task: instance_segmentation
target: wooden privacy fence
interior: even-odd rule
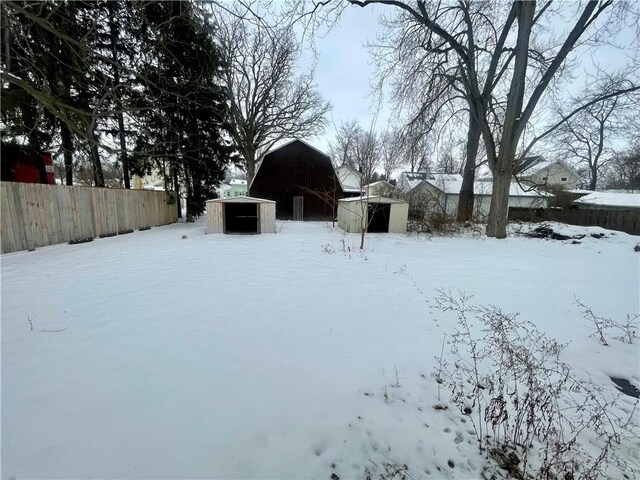
[[[115,189],[6,182],[0,182],[1,222],[1,241],[2,253],[6,253],[62,243],[80,241],[99,237],[131,232],[131,230],[168,224],[177,221],[177,209],[175,203],[169,204],[170,193],[160,191]]]
[[[547,221],[555,221],[574,225],[587,226],[597,226],[608,229],[620,231],[635,235],[640,235],[640,209],[626,208],[588,208],[582,207],[571,206],[562,208],[535,209],[525,208],[509,208],[509,220],[514,220],[538,222]]]

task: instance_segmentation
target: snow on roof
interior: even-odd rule
[[[229,183],[230,186],[238,185],[239,186],[246,186],[247,182],[246,180],[240,179],[231,179]]]
[[[428,179],[429,172],[403,172],[402,175],[404,178],[409,191],[414,189],[424,181]]]
[[[350,166],[346,165],[343,165],[335,169],[338,180],[344,192],[354,193],[361,193],[360,183],[361,181],[361,174],[357,170]]]
[[[459,194],[462,186],[462,175],[458,174],[443,174],[433,173],[426,182],[447,194]],[[511,183],[510,186],[509,196],[523,197],[521,196],[531,197],[552,196],[545,192],[541,192],[534,189],[525,189],[517,183]],[[477,179],[474,183],[474,195],[491,195],[492,191],[492,179]]]
[[[553,161],[551,160],[545,160],[541,157],[527,157],[522,161],[526,162],[515,168],[515,172],[517,176],[530,176],[539,173],[556,165],[563,167],[571,173],[575,178],[579,178],[579,175],[570,167],[563,162],[558,160]],[[526,161],[533,158],[533,161]]]
[[[369,184],[365,186],[365,188],[372,187],[381,184],[386,184],[387,186],[394,187],[392,184],[384,180],[380,180]]]
[[[234,197],[222,198],[207,200],[206,203],[211,203],[209,202],[218,203],[275,203],[277,202],[270,200],[245,196],[240,196],[238,197]]]
[[[576,200],[573,203],[581,204],[623,207],[640,208],[640,193],[623,193],[601,192],[592,192]]]
[[[406,201],[397,199],[393,199],[381,196],[361,196],[359,197],[354,197],[344,198],[337,201],[342,202],[354,202],[367,201],[371,203],[383,203],[402,204],[407,203]]]

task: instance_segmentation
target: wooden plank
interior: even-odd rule
[[[56,189],[61,232],[61,242],[70,242],[73,238],[73,220],[71,206],[71,192],[73,187],[64,187]]]
[[[21,250],[26,248],[24,238],[24,225],[20,214],[18,216],[15,199],[15,189],[13,185],[4,181],[0,189],[1,212],[0,227],[0,231],[2,238],[2,253],[7,253]]]
[[[60,185],[49,185],[2,182],[0,189],[0,222],[2,238],[1,251],[5,253],[76,240],[84,239],[117,232],[167,224],[177,221],[177,213],[175,205],[167,202],[171,195],[169,192],[139,191],[85,187],[71,187]]]

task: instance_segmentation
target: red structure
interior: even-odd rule
[[[0,151],[1,165],[1,177],[2,181],[8,181],[28,183],[55,184],[55,180],[52,156],[50,152],[35,152],[26,147],[12,144],[3,144]]]

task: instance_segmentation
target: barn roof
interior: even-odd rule
[[[295,142],[299,142],[312,149],[321,155],[325,157],[331,162],[330,156],[315,147],[307,142],[303,140],[299,139],[293,139],[283,144],[269,150],[262,158],[258,164],[252,180],[248,186],[249,190],[257,177],[260,169],[263,164],[266,157],[274,152],[279,150]]]

